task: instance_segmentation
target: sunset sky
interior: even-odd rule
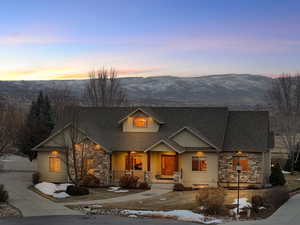
[[[300,1],[280,0],[112,0],[108,1],[94,0],[1,0],[0,13],[0,80],[59,79],[74,79],[85,78],[88,71],[104,67],[115,67],[122,76],[154,76],[161,75],[194,76],[229,73],[249,73],[267,75],[275,75],[284,72],[300,72]]]

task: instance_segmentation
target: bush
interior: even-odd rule
[[[264,205],[264,200],[262,196],[258,195],[254,195],[253,197],[252,195],[251,204],[252,202],[252,207],[255,212],[259,212],[259,208]]]
[[[1,184],[0,187],[0,202],[7,202],[9,197],[8,194],[8,192],[4,189],[4,185]]]
[[[271,169],[270,182],[273,186],[280,185],[284,185],[286,182],[285,178],[282,172],[280,165],[278,163],[273,167]]]
[[[173,189],[175,191],[184,191],[185,189],[184,185],[180,183],[175,183]]]
[[[68,194],[72,196],[76,196],[87,195],[89,194],[89,190],[87,188],[75,186],[73,185],[71,185],[67,187],[66,192]]]
[[[40,183],[40,174],[37,172],[36,172],[32,174],[32,181],[33,185],[35,185],[39,183]]]
[[[100,180],[95,176],[91,174],[88,175],[84,177],[83,178],[81,182],[81,183],[83,186],[92,187],[99,187],[100,185]]]
[[[204,212],[207,214],[212,215],[220,214],[224,209],[224,205],[225,191],[223,188],[219,187],[220,188],[211,188],[203,189],[199,190],[199,191],[196,196],[196,200],[200,206],[201,206],[204,208]]]
[[[147,190],[151,188],[149,184],[146,182],[141,182],[139,185],[139,189]]]
[[[120,187],[127,189],[133,189],[137,188],[138,181],[139,177],[131,175],[125,175],[121,177],[119,183]]]

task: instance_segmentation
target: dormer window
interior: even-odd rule
[[[148,122],[147,124],[148,119],[145,117],[140,116],[138,117],[134,117],[133,120],[133,125],[134,127],[143,128],[147,128]]]

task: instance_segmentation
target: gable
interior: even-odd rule
[[[160,143],[154,147],[150,149],[152,150],[149,151],[157,151],[170,152],[174,152],[174,149],[162,142],[163,143]]]
[[[127,117],[123,122],[123,132],[158,132],[159,130],[159,125],[154,118],[145,113],[141,111],[138,111],[136,112],[130,116]],[[143,118],[147,121],[145,127],[139,127],[135,126],[135,119],[139,119],[137,118]]]
[[[174,136],[172,138],[173,142],[174,141],[181,146],[186,147],[210,147],[209,145],[200,139],[200,138],[193,134],[189,131],[185,129],[183,130]]]

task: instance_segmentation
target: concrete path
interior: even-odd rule
[[[281,207],[270,217],[264,220],[250,221],[244,222],[246,221],[234,222],[227,223],[224,225],[300,225],[300,194],[294,196],[287,202]]]
[[[0,171],[0,183],[5,185],[6,190],[9,192],[9,202],[21,211],[24,217],[33,216],[38,216],[61,215],[81,215],[81,213],[77,211],[74,211],[63,206],[46,199],[31,191],[27,187],[31,185],[32,167],[26,167],[24,164],[28,163],[23,161],[26,159],[21,160],[19,158],[14,162],[12,160],[8,161],[4,161],[4,163],[9,162],[9,166],[4,164],[5,171]],[[14,164],[17,166],[15,167],[23,170],[14,170]],[[17,165],[19,162],[22,165]],[[21,171],[23,172],[16,172]]]

